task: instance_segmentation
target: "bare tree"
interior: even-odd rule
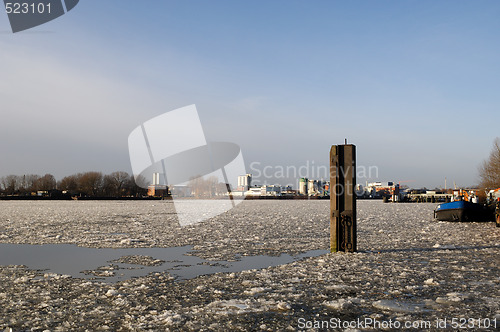
[[[127,172],[117,171],[103,177],[103,192],[105,196],[112,197],[118,197],[125,196],[130,188],[130,176]]]
[[[30,192],[39,190],[37,187],[38,179],[39,181],[40,177],[41,176],[34,174],[23,175],[23,182],[24,188],[26,191],[30,191]]]
[[[496,138],[493,145],[489,158],[483,161],[479,168],[479,173],[482,187],[492,189],[500,187],[500,138]]]
[[[146,178],[144,176],[140,175],[135,178],[134,175],[131,175],[129,180],[130,184],[129,194],[132,196],[143,196],[147,194],[148,182]]]
[[[103,179],[102,186],[103,195],[107,197],[113,197],[117,196],[116,193],[116,187],[115,182],[111,175],[104,175]]]
[[[35,186],[37,190],[47,191],[52,190],[56,188],[56,181],[55,177],[51,174],[45,174],[44,176],[35,181]]]
[[[121,171],[117,171],[110,174],[110,176],[114,183],[116,192],[116,196],[123,196],[130,187],[130,176],[127,172]]]
[[[15,175],[7,175],[9,176],[2,177],[1,182],[5,194],[10,195],[14,194],[20,190],[21,186],[21,182],[22,182],[20,177]]]
[[[58,189],[72,192],[76,192],[78,189],[78,179],[76,175],[65,176],[58,184]]]
[[[78,179],[79,189],[86,194],[90,196],[97,196],[102,193],[103,176],[101,172],[88,172],[81,174],[77,174]]]

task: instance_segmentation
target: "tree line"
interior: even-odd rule
[[[143,177],[139,177],[136,182],[134,177],[123,171],[118,171],[108,174],[104,174],[100,172],[93,171],[89,172],[79,173],[67,176],[58,181],[55,178],[52,174],[38,175],[34,174],[22,175],[9,175],[0,178],[0,193],[4,195],[30,195],[36,192],[62,191],[71,195],[101,197],[143,196],[147,194],[147,182]]]

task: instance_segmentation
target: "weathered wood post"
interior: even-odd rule
[[[346,252],[355,252],[357,249],[356,200],[355,190],[356,180],[356,149],[355,145],[349,144],[343,145],[332,145],[330,152],[330,237],[331,252],[345,251]]]

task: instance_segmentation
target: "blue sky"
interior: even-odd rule
[[[77,172],[92,170],[107,172],[130,169],[126,138],[133,129],[150,118],[186,105],[196,104],[208,140],[235,142],[241,146],[247,167],[254,161],[263,166],[327,165],[330,145],[343,143],[345,137],[358,146],[358,165],[379,167],[378,178],[358,180],[409,181],[409,186],[443,186],[445,176],[449,183],[466,186],[478,183],[477,167],[488,155],[494,138],[499,136],[500,80],[500,3],[496,1],[149,1],[85,0],[61,18],[25,32],[11,34],[6,14],[0,15],[0,175],[50,172],[58,178]],[[289,179],[268,179],[268,182],[294,182]]]

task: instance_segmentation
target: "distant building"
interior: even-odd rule
[[[329,187],[330,183],[328,181],[320,180],[312,180],[312,179],[307,181],[307,195],[310,196],[322,196],[329,195]]]
[[[307,192],[308,196],[314,196],[319,194],[319,181],[317,180],[309,180],[308,183],[308,190]]]
[[[244,175],[238,176],[238,191],[246,191],[250,190],[251,185],[252,181],[252,174],[248,174]]]
[[[148,196],[159,197],[163,197],[168,195],[168,187],[165,185],[152,185],[148,186]]]
[[[324,194],[325,196],[329,196],[330,194],[330,181],[324,181],[323,186]]]
[[[299,183],[299,188],[298,188],[300,196],[301,195],[307,195],[308,193],[308,179],[306,178],[300,178]]]
[[[246,193],[246,195],[251,196],[261,196],[261,187],[253,187],[249,189]]]
[[[160,185],[160,174],[158,173],[153,173],[153,180],[152,184],[148,186],[148,196],[159,197],[167,196],[168,194],[168,186],[164,185]]]
[[[292,186],[288,185],[289,186],[283,186],[281,189],[281,195],[284,196],[293,196],[297,195],[297,191],[295,190],[293,190]]]
[[[384,197],[388,197],[394,194],[397,186],[399,190],[399,186],[393,182],[375,182],[371,183],[367,183],[367,185],[364,189],[364,195],[369,197],[371,198]]]
[[[281,196],[281,186],[279,185],[263,185],[261,188],[261,196]]]

